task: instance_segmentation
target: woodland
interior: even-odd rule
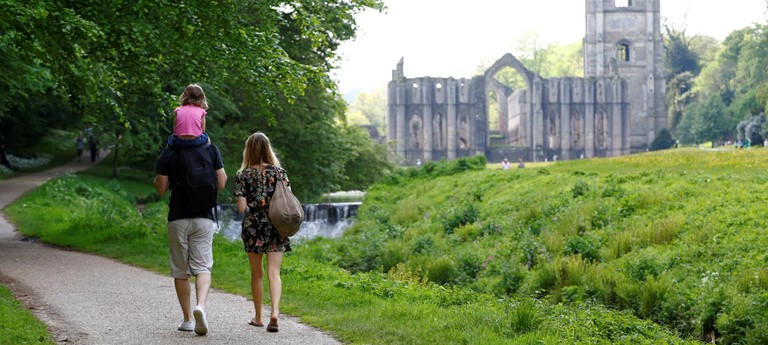
[[[193,82],[203,86],[210,105],[207,117],[207,132],[220,149],[227,166],[239,166],[244,139],[251,133],[261,130],[269,135],[301,198],[312,198],[329,191],[363,189],[393,167],[384,146],[374,143],[366,131],[345,121],[345,105],[329,75],[337,60],[336,51],[341,43],[354,37],[356,28],[354,14],[366,9],[380,10],[384,6],[380,0],[286,1],[106,1],[0,0],[0,58],[5,66],[0,71],[0,139],[9,153],[21,156],[35,156],[34,147],[55,129],[77,133],[91,127],[101,146],[111,148],[114,176],[124,164],[152,171],[156,158],[172,128],[172,112],[184,87]]]

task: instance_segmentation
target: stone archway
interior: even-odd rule
[[[484,78],[485,83],[483,93],[485,97],[485,112],[484,116],[485,120],[486,135],[486,145],[490,145],[490,120],[489,116],[491,104],[490,103],[489,92],[493,91],[497,94],[497,98],[503,98],[498,100],[500,108],[504,107],[505,109],[500,109],[500,113],[507,116],[511,116],[507,103],[507,97],[512,94],[508,92],[499,96],[500,84],[494,77],[505,68],[511,68],[517,72],[522,78],[527,91],[525,105],[530,109],[522,109],[523,116],[529,116],[532,114],[531,103],[531,98],[532,82],[536,74],[527,69],[514,55],[507,53],[500,58],[485,71]],[[520,133],[509,133],[510,129],[508,125],[509,119],[500,120],[500,130],[505,131],[508,138],[526,138],[526,134],[520,135]],[[522,126],[531,123],[527,118],[519,118],[516,122]],[[519,131],[525,134],[529,132],[528,128],[520,128]]]

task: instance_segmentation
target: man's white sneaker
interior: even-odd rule
[[[193,315],[195,319],[194,332],[199,335],[204,335],[208,333],[208,325],[205,312],[202,307],[198,305],[194,308]]]
[[[186,331],[190,332],[194,330],[195,324],[195,322],[191,320],[187,321],[183,321],[183,322],[179,324],[178,329],[180,331]]]

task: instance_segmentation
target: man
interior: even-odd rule
[[[184,172],[181,158],[182,152],[167,146],[161,153],[156,166],[154,184],[159,195],[162,196],[171,189],[168,218],[168,229],[171,273],[174,278],[175,289],[183,314],[183,320],[177,329],[181,331],[194,331],[199,335],[208,334],[208,325],[204,309],[211,283],[211,269],[213,264],[212,245],[215,228],[213,208],[204,211],[190,212],[189,207],[184,204],[182,198],[186,187],[182,179]],[[185,150],[200,150],[184,157],[195,156],[199,160],[208,159],[212,164],[211,171],[215,171],[215,183],[218,190],[223,189],[227,179],[221,155],[216,145],[206,145]],[[191,290],[189,280],[191,276],[196,277],[195,286],[197,305],[191,312]]]

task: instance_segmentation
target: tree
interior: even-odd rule
[[[667,129],[662,129],[650,144],[649,149],[651,151],[655,151],[667,149],[674,147],[676,143],[669,130]]]
[[[673,77],[685,72],[689,72],[696,76],[700,71],[699,56],[690,48],[692,39],[689,39],[685,33],[685,29],[678,30],[669,25],[665,25],[665,54],[666,58],[665,65],[667,70],[666,79],[669,83]]]
[[[7,91],[0,95],[0,132],[6,130],[8,122],[23,123],[26,113],[2,110],[26,104],[40,94],[50,94],[62,101],[52,100],[47,104],[61,104],[75,114],[71,117],[94,126],[103,136],[102,143],[113,145],[115,173],[121,152],[129,152],[131,161],[145,163],[154,159],[170,130],[171,112],[182,89],[191,82],[201,83],[212,100],[208,116],[208,129],[224,154],[241,150],[243,138],[256,129],[285,128],[285,133],[295,125],[309,123],[304,134],[314,135],[313,128],[327,136],[325,141],[306,141],[296,151],[322,152],[326,143],[344,142],[343,133],[335,125],[343,122],[344,106],[336,106],[339,98],[328,74],[336,60],[336,50],[340,43],[353,37],[356,29],[354,14],[368,8],[383,9],[380,0],[332,0],[321,2],[310,0],[278,1],[227,0],[214,2],[198,1],[112,1],[40,0],[22,3],[8,0],[0,0],[3,10],[0,14],[0,55],[6,64],[15,68],[1,71],[0,90]],[[312,193],[326,192],[341,177],[332,174],[329,184],[320,184]],[[330,166],[343,166],[345,162],[343,153]],[[310,171],[315,165],[296,165]],[[292,144],[290,135],[280,139]],[[320,164],[328,162],[311,157]],[[328,105],[318,107],[313,102]]]
[[[694,92],[692,92],[695,76],[690,72],[683,72],[674,77],[667,85],[667,94],[666,92],[669,126],[669,128],[672,133],[676,133],[676,129],[681,121],[687,107],[694,99]]]
[[[684,144],[701,143],[711,141],[715,143],[724,139],[729,131],[728,125],[730,118],[725,105],[719,97],[715,96],[711,96],[704,100],[691,104],[688,108],[678,128],[678,137]]]
[[[387,119],[388,113],[386,89],[382,88],[369,92],[363,92],[359,93],[353,102],[349,105],[348,114],[360,114],[368,120],[368,124],[375,126],[379,133],[386,136],[387,130]]]

